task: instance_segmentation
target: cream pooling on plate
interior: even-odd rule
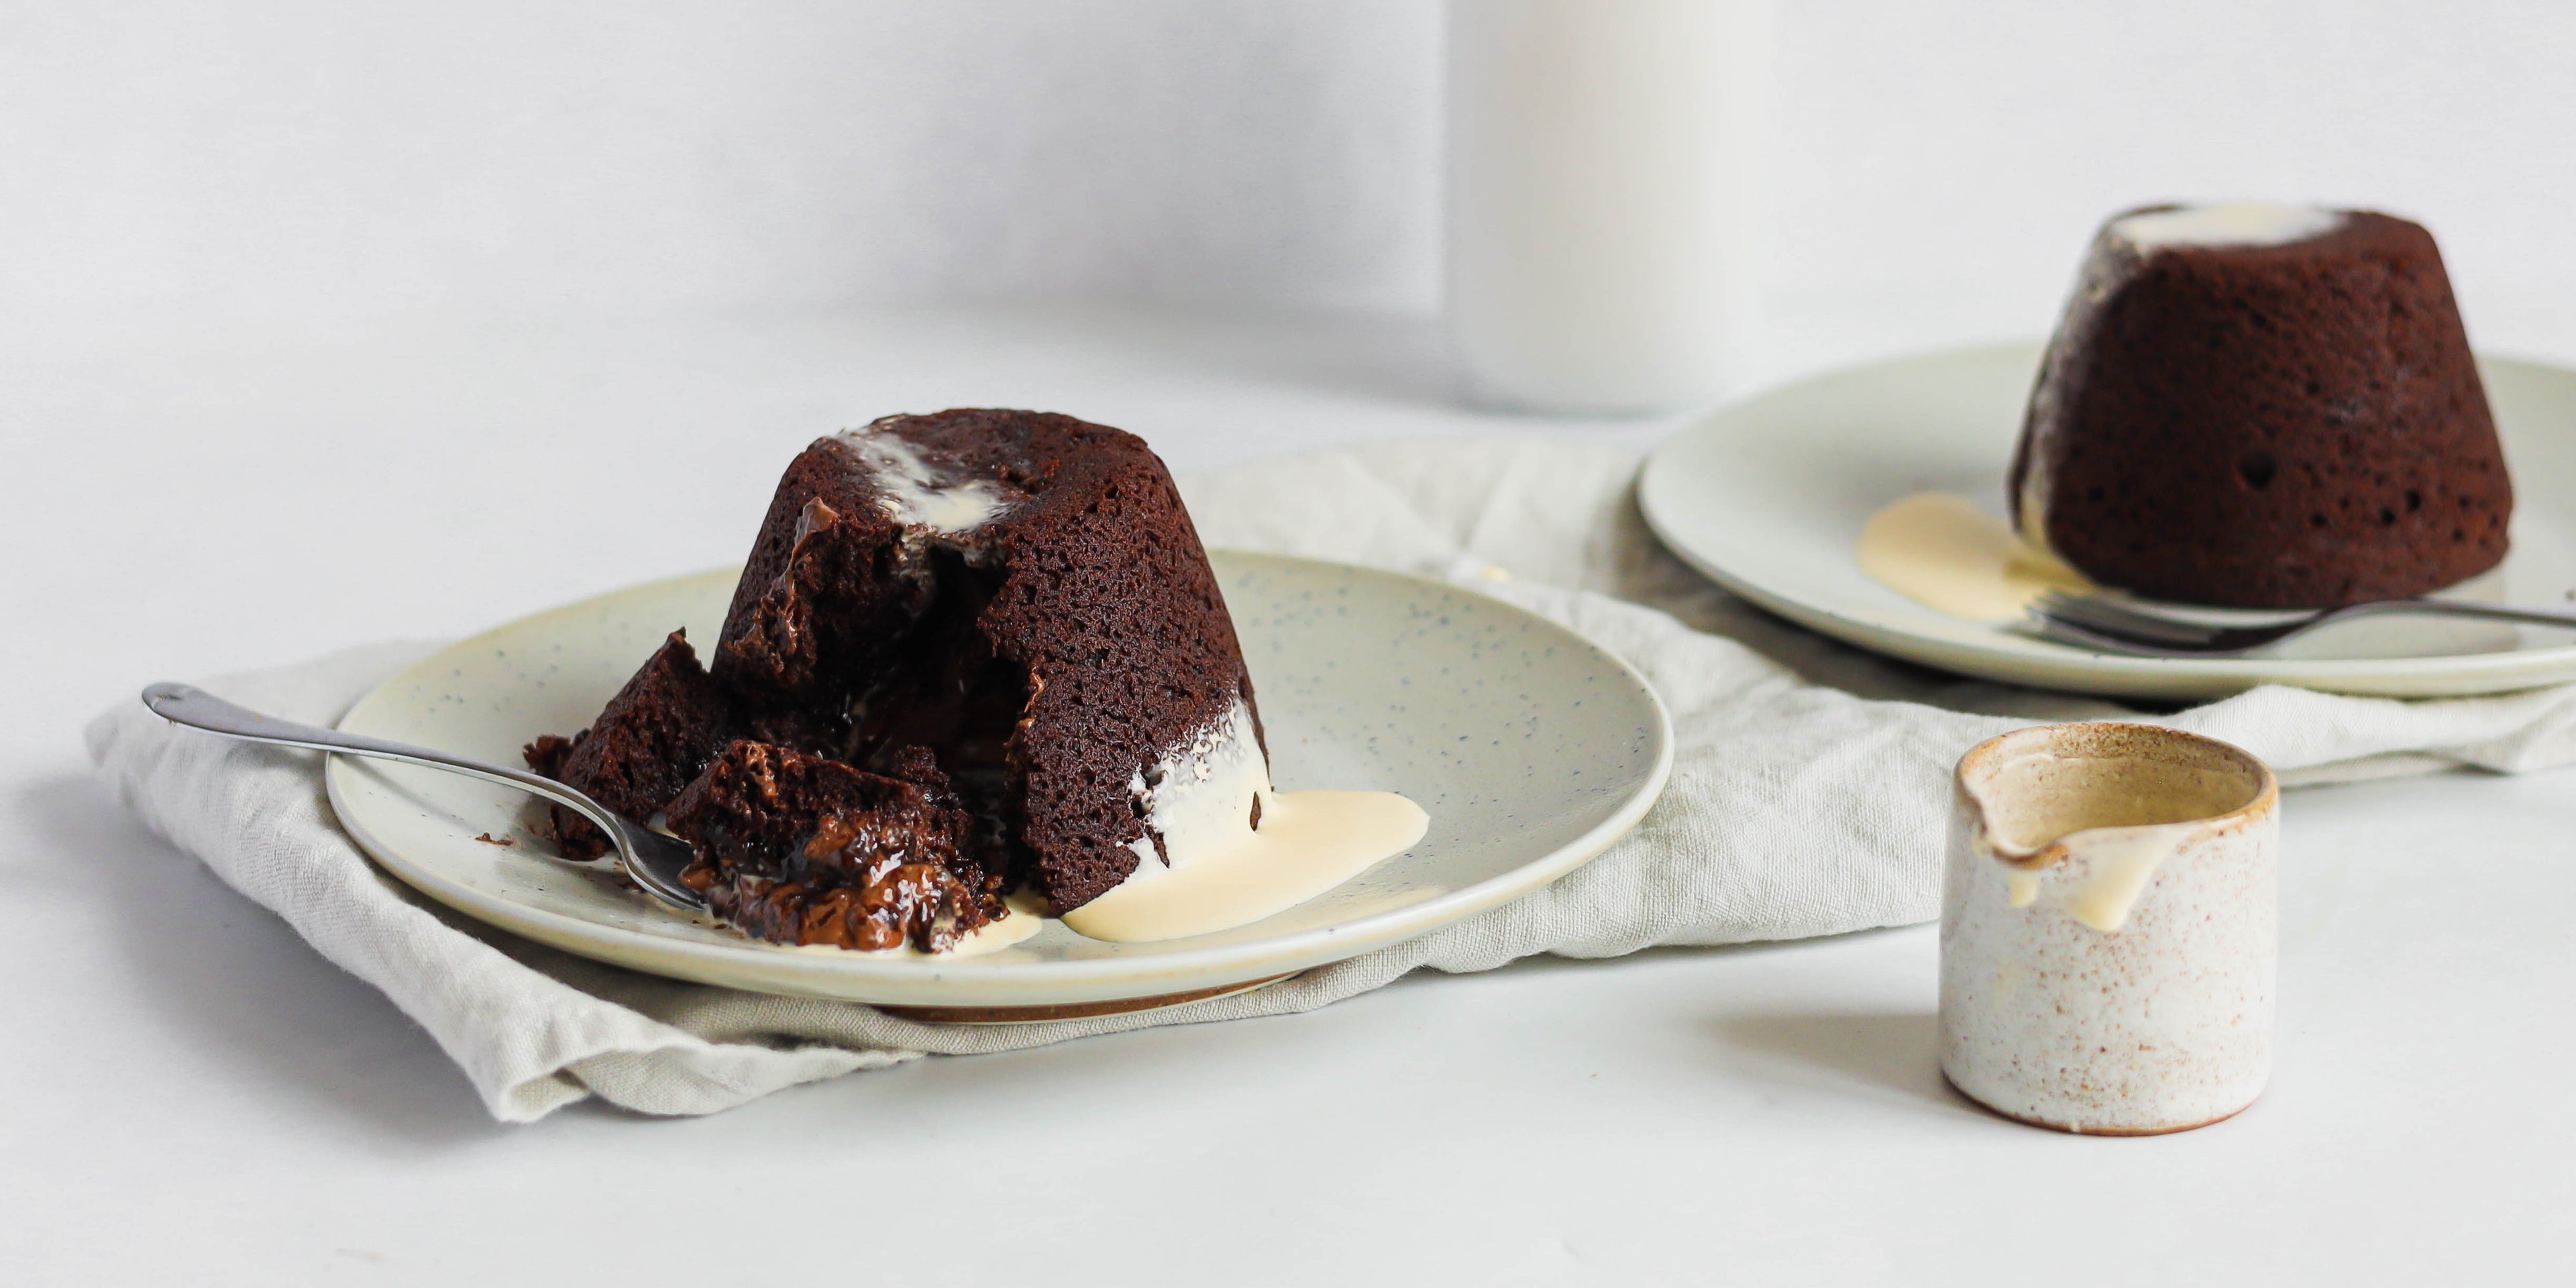
[[[2081,595],[2094,589],[2085,579],[1962,496],[1938,492],[1910,494],[1879,510],[1865,523],[1853,555],[1863,572],[1883,585],[1935,611],[1967,620],[1997,623],[2016,621],[2042,592],[2053,589]]]
[[[1061,917],[1067,926],[1094,939],[1135,942],[1170,939],[1233,928],[1285,910],[1341,884],[1373,864],[1413,847],[1427,832],[1428,816],[1417,804],[1396,793],[1368,791],[1275,792],[1248,705],[1238,699],[1228,714],[1135,775],[1130,784],[1148,832],[1129,847],[1138,856],[1136,869],[1124,882]]]

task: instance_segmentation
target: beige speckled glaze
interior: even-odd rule
[[[2152,1135],[2206,1125],[2239,1112],[2258,1096],[2269,1076],[2277,951],[2276,881],[2278,784],[2263,762],[2233,746],[2187,733],[2137,724],[2087,723],[2024,729],[1981,743],[1957,767],[1944,896],[1940,1013],[1943,1071],[1960,1092],[2008,1117],[2069,1132]]]

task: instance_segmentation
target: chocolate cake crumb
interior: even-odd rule
[[[646,820],[691,781],[724,743],[733,718],[731,698],[702,669],[684,631],[675,630],[608,704],[591,728],[569,740],[543,736],[525,752],[532,769],[579,789],[617,813]],[[611,842],[595,826],[562,805],[548,805],[547,815],[553,838],[568,858],[592,858],[609,852]]]
[[[842,762],[769,744],[736,740],[671,805],[667,814],[672,831],[691,842],[698,856],[681,880],[708,895],[718,915],[754,935],[775,941],[880,951],[904,944],[936,952],[1002,915],[1002,875],[984,869],[969,846],[974,824],[939,778],[927,784],[862,771]]]

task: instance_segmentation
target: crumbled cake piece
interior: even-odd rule
[[[574,786],[623,816],[643,820],[660,810],[695,778],[727,740],[733,717],[731,700],[701,666],[683,631],[675,630],[608,704],[592,727],[569,740],[545,735],[525,750],[526,761],[537,771]],[[546,812],[553,838],[568,857],[591,858],[607,853],[609,840],[574,811],[550,803]]]
[[[970,840],[975,824],[926,753],[903,758],[899,777],[868,773],[834,759],[742,739],[731,744],[668,807],[669,827],[696,847],[698,858],[682,875],[682,882],[708,895],[718,915],[756,936],[777,941],[877,951],[910,944],[924,951],[939,951],[1002,914],[1002,875],[980,865]]]

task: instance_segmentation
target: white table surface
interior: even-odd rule
[[[451,636],[581,594],[739,557],[780,464],[812,434],[884,412],[970,403],[1056,407],[1145,433],[1179,470],[1361,438],[1524,430],[1646,441],[1670,426],[1507,422],[1456,408],[1435,329],[1419,322],[1091,313],[1074,307],[860,317],[830,314],[397,322],[302,335],[181,328],[107,344],[17,334],[0,360],[0,577],[19,619],[0,646],[15,737],[0,749],[0,1007],[0,1283],[783,1283],[1751,1282],[2563,1282],[2576,1264],[2576,1017],[2576,775],[2450,776],[2292,793],[2286,804],[2281,1048],[2273,1090],[2236,1121],[2146,1141],[2067,1138],[1990,1118],[1943,1088],[1933,1061],[1936,938],[1928,927],[1741,950],[1656,952],[1613,962],[1538,961],[1476,977],[1416,977],[1312,1015],[1134,1034],[1007,1056],[934,1060],[797,1089],[708,1120],[652,1121],[585,1104],[528,1127],[493,1124],[434,1044],[386,1002],[122,813],[85,774],[78,725],[146,681],[274,662],[386,636]]]

